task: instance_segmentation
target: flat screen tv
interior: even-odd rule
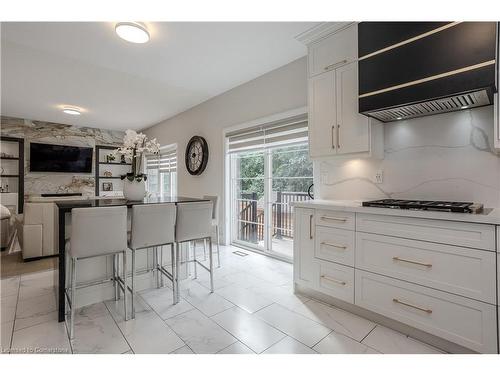
[[[80,147],[60,145],[36,143],[30,143],[30,172],[57,172],[80,173],[91,173],[92,167],[93,148],[87,147]]]

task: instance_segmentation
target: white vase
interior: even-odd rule
[[[125,199],[132,201],[142,201],[144,198],[146,193],[146,189],[144,179],[139,182],[135,180],[131,181],[125,178],[124,183],[124,191],[123,191]]]

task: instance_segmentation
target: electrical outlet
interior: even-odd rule
[[[378,184],[382,184],[383,182],[383,170],[380,170],[376,172],[375,177],[375,182]]]

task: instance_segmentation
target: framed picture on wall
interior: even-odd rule
[[[105,191],[113,191],[113,183],[109,182],[103,182],[102,185],[102,190]]]

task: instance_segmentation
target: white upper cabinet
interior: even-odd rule
[[[332,71],[309,79],[309,88],[308,92],[309,96],[309,149],[311,157],[317,157],[327,155],[335,154],[335,149],[337,142],[336,136],[337,106],[336,107],[335,82],[336,76],[334,71]]]
[[[335,156],[362,157],[383,157],[383,133],[382,124],[375,120],[358,113],[358,101],[357,24],[325,24],[303,36],[299,39],[308,44],[308,68],[309,72],[308,87],[309,129],[309,149],[311,158]]]
[[[355,24],[336,32],[330,36],[313,43],[309,47],[308,61],[309,71],[309,76],[320,74],[353,61],[356,61],[358,53],[357,29],[357,25]]]
[[[343,66],[335,70],[336,80],[336,93],[337,133],[337,154],[343,154],[365,152],[370,151],[370,122],[369,118],[358,113],[358,63],[354,62]]]

